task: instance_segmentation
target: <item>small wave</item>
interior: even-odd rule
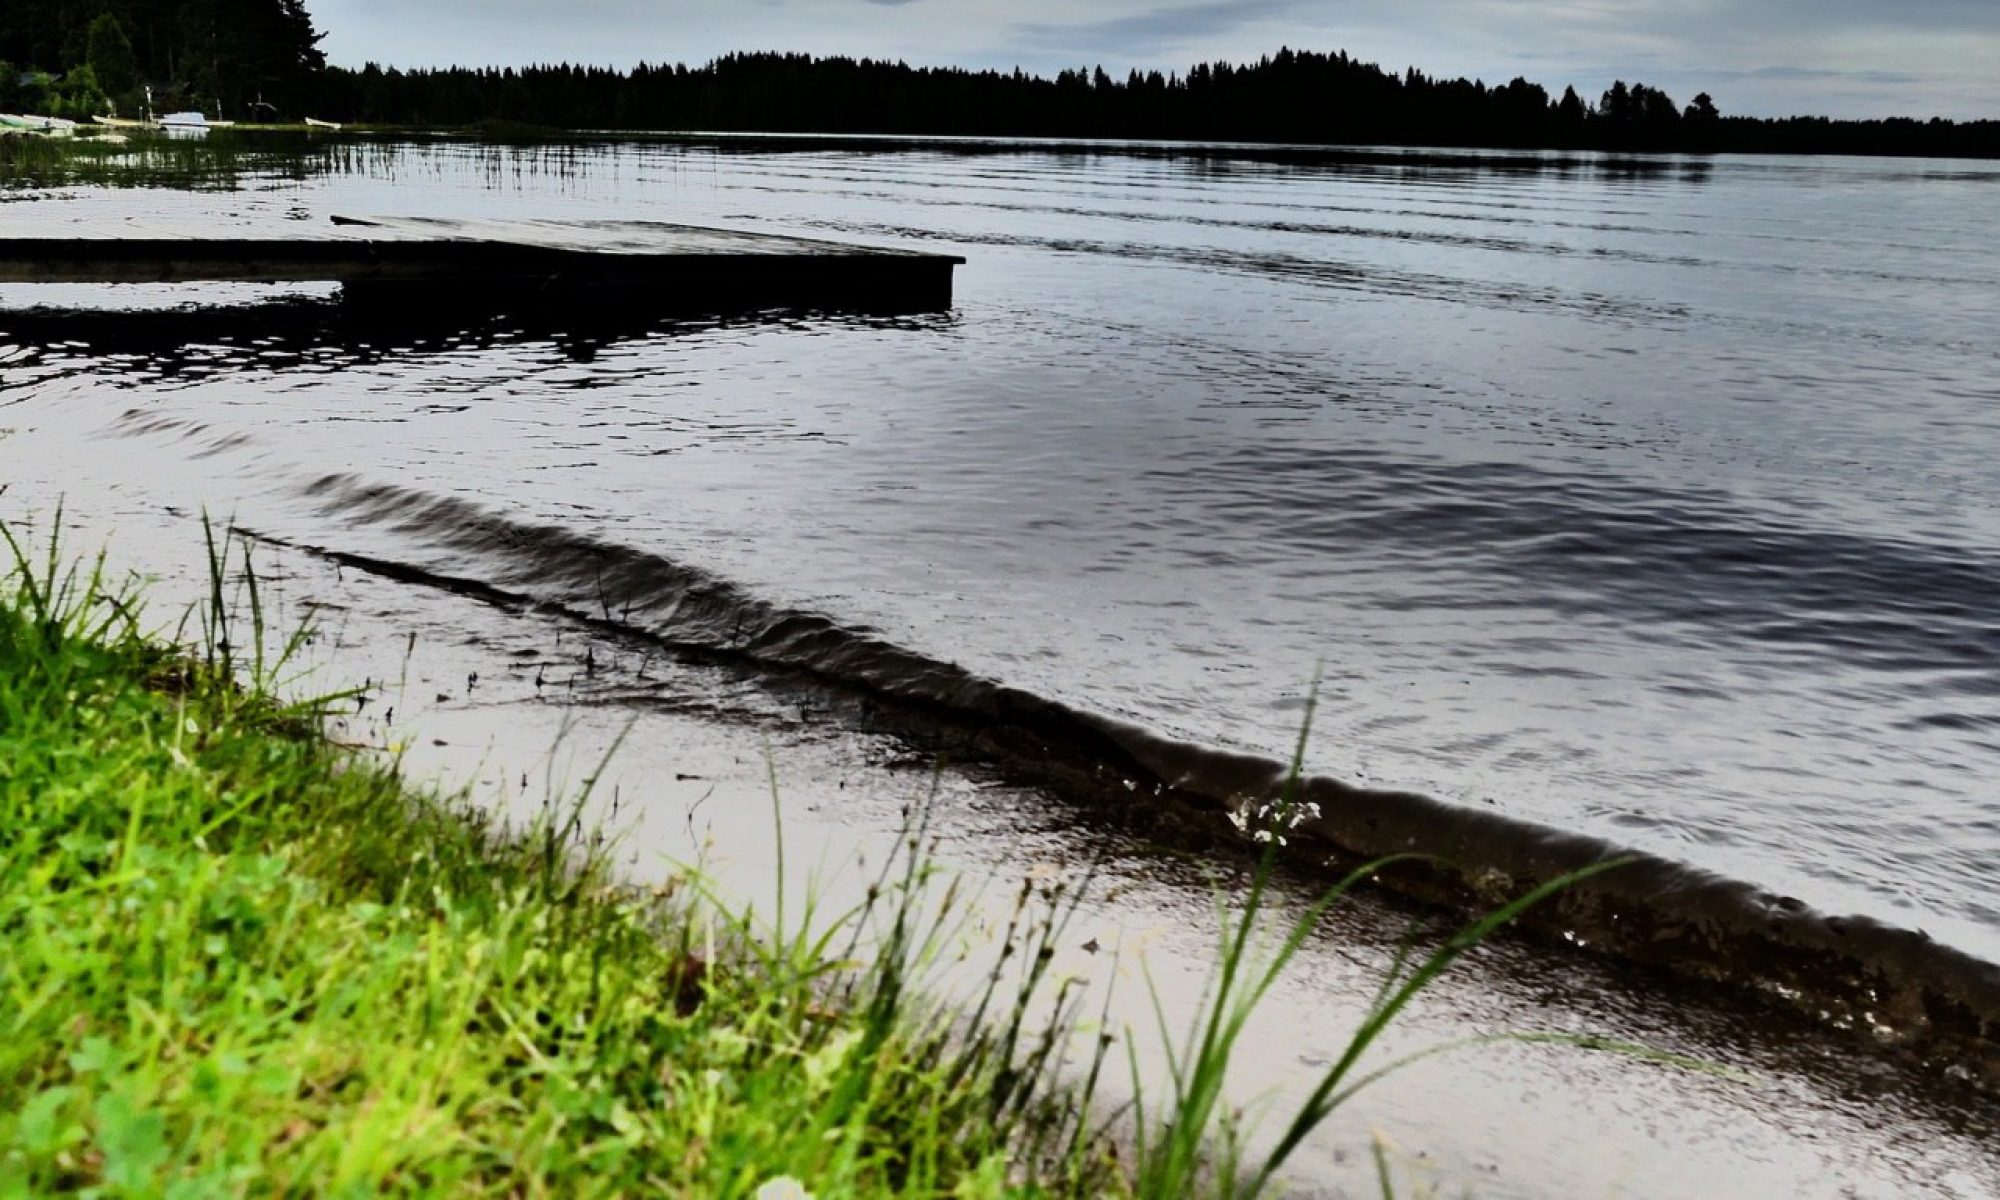
[[[319,476],[305,487],[310,499],[332,517],[385,529],[423,551],[423,566],[343,555],[342,559],[412,582],[451,587],[509,606],[541,605],[696,654],[722,656],[857,693],[962,735],[969,748],[1072,799],[1115,806],[1169,840],[1235,841],[1246,813],[1267,812],[1287,794],[1289,769],[1278,761],[1181,742],[984,678],[821,616],[770,603],[715,575],[649,551],[510,518],[470,502],[338,473]],[[1378,872],[1381,883],[1404,894],[1464,909],[1486,909],[1530,887],[1615,858],[1625,864],[1576,885],[1524,918],[1535,927],[1612,956],[1756,991],[1819,1020],[1854,1029],[1940,1065],[1960,1064],[1990,1087],[2000,1087],[2000,968],[1910,931],[1865,918],[1828,916],[1797,900],[1604,841],[1410,793],[1368,789],[1319,776],[1302,781],[1290,811],[1306,814],[1286,831],[1288,852],[1301,863],[1343,867],[1389,855],[1417,855]]]

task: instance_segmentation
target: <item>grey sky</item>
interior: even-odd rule
[[[2000,0],[1095,0],[1087,6],[1058,0],[447,0],[308,0],[332,61],[345,65],[521,64],[562,60],[628,66],[639,61],[699,63],[732,50],[787,50],[1043,72],[1101,64],[1121,78],[1129,67],[1181,71],[1195,61],[1254,59],[1281,46],[1347,51],[1395,70],[1412,64],[1435,74],[1503,82],[1519,73],[1559,91],[1567,83],[1593,98],[1616,77],[1662,87],[1683,103],[1703,89],[1734,113],[2000,117]]]

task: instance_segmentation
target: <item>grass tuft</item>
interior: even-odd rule
[[[141,637],[136,602],[107,585],[101,567],[62,570],[58,551],[34,558],[9,535],[12,567],[0,620],[0,982],[0,1196],[245,1194],[752,1195],[771,1181],[799,1180],[821,1195],[1094,1193],[1107,1178],[1063,1122],[1069,1106],[1017,1104],[1004,1052],[923,1011],[909,985],[924,956],[910,897],[931,872],[913,853],[871,908],[786,937],[714,903],[632,895],[566,821],[511,836],[457,802],[407,790],[393,771],[300,734],[313,706],[279,702],[268,686],[285,655],[262,656],[254,591],[245,628],[225,601],[227,545],[217,545],[200,646],[172,656]],[[860,969],[831,965],[830,939],[882,920],[906,933]]]
[[[1131,1134],[1121,1142],[1095,1099],[1112,1044],[1109,1005],[1086,1022],[1082,987],[1051,966],[1091,883],[1032,875],[1022,882],[977,999],[955,1008],[925,998],[926,979],[963,947],[976,907],[931,857],[931,803],[912,805],[897,845],[855,908],[827,913],[818,895],[778,896],[769,921],[722,898],[697,869],[672,888],[639,895],[612,876],[609,846],[583,827],[583,797],[525,830],[504,830],[462,800],[408,789],[390,764],[341,752],[318,734],[325,716],[350,693],[287,701],[306,629],[273,646],[250,549],[207,526],[208,598],[179,625],[194,644],[167,648],[146,637],[137,593],[51,544],[37,555],[0,524],[0,947],[0,1200],[73,1192],[104,1196],[302,1195],[681,1196],[1252,1197],[1276,1191],[1290,1155],[1362,1087],[1401,1063],[1362,1070],[1362,1058],[1394,1018],[1451,963],[1531,905],[1609,862],[1533,890],[1419,953],[1405,948],[1346,1047],[1260,1159],[1243,1161],[1244,1136],[1223,1098],[1227,1066],[1265,996],[1338,900],[1392,859],[1361,866],[1286,926],[1269,928],[1278,853],[1293,812],[1304,742],[1247,888],[1221,920],[1218,964],[1203,1018],[1180,1039],[1159,1019],[1169,1073],[1164,1097],[1148,1099],[1134,1054]],[[1556,1041],[1684,1066],[1700,1064],[1601,1039],[1528,1032],[1467,1040]]]

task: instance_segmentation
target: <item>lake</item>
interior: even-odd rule
[[[522,146],[345,143],[282,170],[260,160],[220,191],[17,190],[0,207],[9,232],[128,221],[283,231],[337,212],[658,219],[952,251],[967,255],[951,312],[892,319],[832,315],[641,323],[615,336],[509,328],[330,339],[283,302],[313,288],[5,289],[5,304],[175,309],[189,300],[267,314],[261,324],[173,323],[112,353],[66,336],[0,333],[0,406],[120,415],[123,455],[153,444],[206,475],[258,477],[274,531],[358,553],[423,556],[390,522],[304,492],[323,475],[610,543],[1073,708],[1126,720],[1181,743],[1285,757],[1298,735],[1310,681],[1322,676],[1306,763],[1314,771],[1585,832],[2000,957],[2000,453],[2000,166],[1930,161],[1357,154],[1113,146],[856,145],[830,140]],[[459,546],[458,567],[478,573],[493,546]]]
[[[451,140],[252,141],[245,136],[0,188],[0,234],[318,230],[332,213],[668,220],[964,254],[950,311],[891,316],[801,311],[694,315],[370,311],[321,286],[0,287],[0,514],[35,527],[66,497],[73,548],[158,576],[161,608],[200,591],[200,510],[256,531],[265,577],[321,617],[335,681],[378,684],[351,732],[519,811],[557,741],[620,746],[608,816],[634,825],[633,872],[720,843],[753,889],[771,880],[765,757],[780,771],[796,846],[875,855],[915,790],[943,795],[953,854],[1009,872],[1112,851],[1089,943],[1149,945],[1171,1026],[1193,1019],[1212,946],[1204,879],[1003,777],[948,771],[838,697],[843,677],[915,695],[999,685],[1005,703],[1110,719],[1181,755],[1289,757],[1319,680],[1304,761],[1312,772],[1627,846],[2000,960],[2000,613],[2000,341],[2000,166],[1966,163],[734,138],[497,145]],[[1993,1187],[1989,1098],[1855,1050],[1851,1032],[1531,941],[1501,941],[1465,962],[1398,1023],[1392,1054],[1505,1029],[1587,1029],[1750,1070],[1748,1086],[1547,1046],[1430,1059],[1375,1086],[1308,1169],[1325,1187],[1371,1187],[1361,1130],[1414,1130],[1442,1180],[1490,1195],[1986,1195]],[[1337,919],[1274,996],[1239,1071],[1259,1089],[1308,1088],[1399,948],[1410,912],[1368,900]],[[1112,961],[1066,945],[1063,969],[1116,976]],[[1119,1020],[1148,1023],[1147,990],[1128,985]]]

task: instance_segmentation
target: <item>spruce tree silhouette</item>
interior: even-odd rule
[[[239,118],[260,94],[286,115],[458,127],[497,119],[573,128],[1175,139],[1349,145],[1901,154],[2000,157],[2000,121],[1761,119],[1722,116],[1706,91],[1683,111],[1660,89],[1616,81],[1593,108],[1569,86],[1555,102],[1543,86],[1520,76],[1501,86],[1430,76],[1413,66],[1396,73],[1350,55],[1283,48],[1254,62],[1199,62],[1183,73],[1133,70],[1120,79],[1100,65],[1066,69],[1054,75],[913,66],[899,61],[762,53],[726,55],[700,67],[644,63],[629,71],[564,64],[520,68],[356,69],[326,66],[306,0],[0,0],[0,58],[19,69],[0,73],[0,91],[16,95],[8,110],[43,103],[61,76],[93,58],[99,80],[125,81],[112,29],[124,34],[142,83],[153,85],[162,105],[186,99]]]

